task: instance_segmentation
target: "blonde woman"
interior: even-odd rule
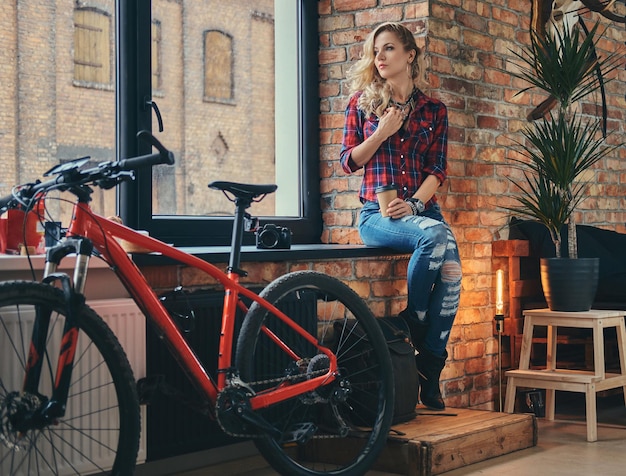
[[[376,28],[364,42],[362,58],[349,70],[350,97],[346,112],[340,160],[346,174],[364,169],[359,196],[363,204],[358,223],[360,236],[366,245],[387,247],[412,254],[408,267],[408,307],[400,313],[409,323],[414,344],[420,353],[415,357],[420,377],[420,400],[430,409],[443,410],[445,406],[440,389],[439,379],[447,358],[446,344],[458,309],[461,285],[461,265],[455,237],[442,215],[435,193],[446,179],[447,155],[447,110],[443,103],[425,95],[420,88],[425,87],[421,53],[410,30],[398,23],[384,23]],[[393,185],[398,194],[381,213],[376,193],[377,187]]]

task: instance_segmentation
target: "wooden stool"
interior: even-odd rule
[[[505,412],[513,414],[517,387],[525,387],[546,389],[546,419],[554,420],[555,390],[585,393],[586,409],[587,441],[597,441],[596,393],[608,389],[622,387],[626,398],[626,330],[624,320],[626,311],[600,310],[592,310],[584,312],[564,312],[541,309],[524,311],[525,317],[519,369],[507,371],[507,386],[505,402]],[[577,328],[590,328],[593,332],[594,371],[556,369],[557,331],[558,326]],[[540,370],[529,369],[534,326],[547,326],[547,350],[546,369]],[[620,367],[620,374],[605,373],[603,329],[616,327]]]

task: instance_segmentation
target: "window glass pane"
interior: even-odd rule
[[[208,183],[217,179],[249,183],[277,183],[279,191],[253,206],[252,213],[258,216],[296,217],[301,215],[301,190],[298,118],[297,2],[293,0],[234,0],[227,2],[216,0],[173,2],[158,0],[152,2],[152,20],[160,25],[161,41],[151,43],[160,49],[161,87],[152,92],[163,118],[164,130],[158,138],[176,153],[176,167],[153,170],[152,215],[224,216],[232,214],[234,207],[221,193],[207,188]],[[154,117],[153,130],[159,130]]]
[[[47,1],[11,2],[4,6],[0,18],[0,81],[3,91],[1,97],[3,106],[0,110],[2,165],[0,169],[0,195],[8,194],[12,185],[36,179],[57,163],[88,155],[96,162],[115,159],[115,108],[114,67],[115,61],[114,20],[115,0],[100,0],[97,9],[78,8],[75,0],[57,0],[53,8]],[[92,205],[99,214],[112,215],[116,213],[115,190],[103,191],[97,189],[94,194]],[[46,202],[52,219],[67,222],[70,206],[51,195]]]

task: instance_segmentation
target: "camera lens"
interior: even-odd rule
[[[264,229],[259,235],[259,241],[264,247],[269,248],[273,248],[277,246],[279,239],[279,235],[275,230],[271,229],[272,230]]]

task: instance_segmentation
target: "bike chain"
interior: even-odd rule
[[[287,381],[292,381],[301,380],[303,377],[310,378],[322,375],[328,371],[326,369],[322,369],[306,374],[308,375],[290,375],[283,377],[245,383],[247,386],[266,385],[266,384],[281,383]],[[216,419],[221,428],[227,435],[239,438],[259,438],[265,436],[261,434],[249,434],[232,432],[224,427],[219,417],[219,412],[216,408]],[[314,435],[311,439],[329,439],[344,438],[342,435]],[[241,388],[239,387],[230,387],[233,388]],[[225,390],[229,388],[228,386]]]

